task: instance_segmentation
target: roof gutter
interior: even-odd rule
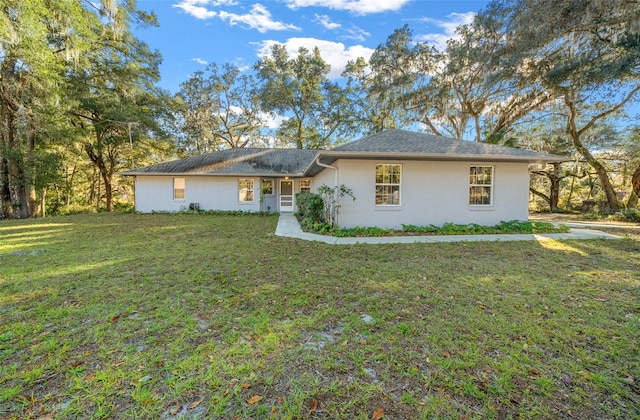
[[[317,157],[315,161],[315,162],[317,165],[322,167],[331,169],[335,171],[335,180],[334,185],[337,189],[339,180],[338,173],[338,168],[321,162],[319,157]]]

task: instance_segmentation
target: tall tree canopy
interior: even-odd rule
[[[120,2],[114,0],[88,1],[66,0],[54,1],[38,0],[22,1],[0,0],[0,153],[0,198],[3,217],[29,217],[35,214],[36,181],[42,178],[37,171],[48,172],[51,153],[55,154],[55,142],[75,136],[81,137],[88,157],[100,170],[107,189],[107,208],[111,209],[110,178],[118,167],[118,158],[106,144],[116,138],[134,139],[123,133],[122,122],[134,122],[145,125],[145,129],[155,126],[154,117],[143,118],[157,97],[150,85],[158,79],[159,54],[153,53],[131,34],[130,25],[155,25],[155,16],[137,9],[135,0]],[[69,123],[75,123],[77,127],[72,129]]]
[[[35,213],[35,198],[34,181],[37,168],[36,139],[47,134],[47,116],[56,111],[61,88],[64,84],[63,71],[78,64],[79,57],[88,50],[95,39],[93,27],[100,22],[99,17],[77,1],[62,1],[52,2],[44,0],[22,1],[0,0],[0,209],[1,217],[29,217]]]
[[[258,143],[261,137],[260,130],[264,124],[258,96],[255,91],[256,81],[252,75],[242,74],[236,66],[226,64],[220,70],[216,64],[210,64],[205,71],[198,71],[182,84],[180,90],[176,96],[176,113],[179,130],[182,134],[180,141],[181,148],[185,154],[196,154],[213,151],[223,148],[239,148]]]
[[[317,46],[312,52],[301,46],[296,57],[290,57],[284,45],[275,44],[272,49],[271,55],[260,60],[255,66],[261,84],[259,93],[263,109],[268,112],[280,115],[284,120],[277,132],[279,138],[284,139],[299,148],[325,148],[336,141],[339,136],[348,134],[353,120],[351,108],[344,90],[339,85],[327,79],[331,67],[323,60]]]
[[[604,191],[609,209],[617,209],[619,204],[614,186],[605,166],[584,143],[597,124],[623,110],[636,99],[640,88],[640,5],[638,1],[599,0],[589,1],[571,0],[560,2],[549,0],[495,0],[481,15],[502,22],[506,41],[496,55],[496,65],[500,70],[497,79],[510,79],[546,91],[549,97],[556,99],[565,105],[566,129],[576,149],[595,170]]]

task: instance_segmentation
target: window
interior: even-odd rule
[[[239,202],[254,202],[254,179],[238,179],[239,197]]]
[[[185,178],[174,178],[173,181],[173,194],[174,200],[184,200],[185,198]]]
[[[400,191],[401,169],[401,165],[397,164],[376,164],[375,185],[375,205],[400,205]]]
[[[311,192],[311,180],[307,179],[304,179],[300,181],[300,191],[303,192]]]
[[[261,189],[263,195],[269,195],[273,194],[273,180],[269,179],[264,179],[266,180],[262,180],[262,184]]]
[[[493,170],[493,166],[472,166],[470,169],[469,203],[471,205],[492,205]]]

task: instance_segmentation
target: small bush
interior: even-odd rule
[[[301,192],[296,194],[296,200],[297,210],[296,215],[299,219],[301,225],[304,230],[310,230],[316,232],[327,228],[323,226],[326,222],[323,217],[324,204],[321,196],[320,195],[307,192]]]
[[[114,210],[117,211],[125,213],[134,213],[135,211],[135,207],[134,203],[130,202],[124,202],[116,201],[114,204]]]
[[[640,222],[640,210],[633,208],[627,208],[614,215],[614,219],[623,221]]]
[[[97,211],[94,205],[87,205],[71,204],[68,206],[62,206],[57,213],[59,215],[74,215],[79,214],[96,213]]]

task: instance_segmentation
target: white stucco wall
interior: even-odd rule
[[[343,227],[372,226],[400,229],[402,224],[425,225],[431,224],[440,225],[448,222],[457,224],[474,223],[485,225],[491,225],[510,220],[528,220],[528,198],[529,176],[527,163],[501,163],[429,162],[409,161],[339,160],[332,165],[339,168],[339,183],[352,189],[356,198],[355,202],[348,198],[342,198],[338,224]],[[401,164],[402,168],[400,195],[400,206],[375,206],[375,166],[382,163]],[[494,166],[493,204],[489,206],[469,206],[469,170],[470,166]],[[334,170],[326,169],[314,179],[314,188],[323,184],[334,186]]]
[[[338,222],[341,227],[368,226],[389,227],[399,229],[405,224],[422,225],[452,223],[476,223],[484,225],[491,225],[510,220],[527,220],[529,176],[527,163],[441,162],[358,160],[338,160],[332,165],[338,167],[338,184],[343,184],[353,190],[356,202],[347,197],[342,199]],[[178,211],[192,203],[198,203],[203,210],[223,210],[260,211],[260,177],[254,177],[254,202],[242,202],[238,201],[238,177],[185,176],[185,200],[173,200],[173,176],[136,176],[136,210],[141,212],[164,211]],[[375,166],[382,163],[401,164],[400,206],[375,206]],[[493,203],[489,206],[469,206],[469,170],[470,166],[493,166]],[[335,186],[335,172],[331,169],[325,169],[310,180],[313,191],[323,185]],[[279,178],[274,178],[274,193],[278,198]],[[300,179],[294,179],[294,193],[300,191]]]
[[[184,207],[188,208],[190,203],[199,203],[201,210],[236,210],[256,212],[260,210],[259,196],[260,186],[260,179],[248,177],[254,180],[254,202],[240,202],[238,191],[238,177],[185,176],[185,200],[173,200],[173,176],[136,176],[135,194],[136,210],[141,212],[164,211],[178,211]]]

